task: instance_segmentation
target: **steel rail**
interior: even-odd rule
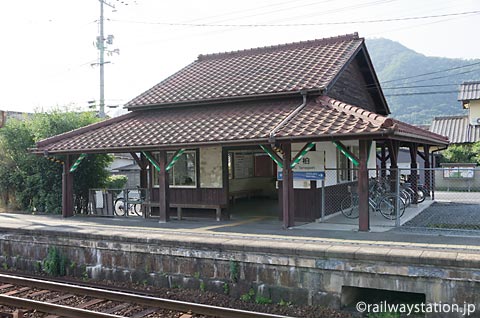
[[[249,311],[195,303],[141,295],[132,294],[123,292],[113,291],[62,283],[45,281],[36,279],[10,275],[0,274],[0,281],[3,282],[16,285],[26,285],[38,288],[58,291],[67,293],[84,295],[97,298],[101,298],[128,303],[134,303],[140,305],[160,308],[183,312],[191,311],[197,314],[226,318],[292,318],[291,316],[287,316]]]
[[[0,295],[0,303],[11,307],[33,309],[50,314],[55,314],[71,318],[126,318],[128,317],[104,313],[83,309],[68,306],[45,302],[11,296],[4,295]]]

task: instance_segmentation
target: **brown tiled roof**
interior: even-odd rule
[[[293,93],[303,90],[321,90],[328,86],[364,42],[363,38],[359,38],[357,34],[336,37],[233,52],[207,55],[200,55],[196,61],[161,82],[127,103],[126,107],[133,110],[140,107],[158,105],[166,105],[238,98],[247,96],[252,97]]]
[[[435,117],[430,126],[430,131],[443,135],[448,136],[450,143],[454,144],[461,143],[471,143],[475,142],[480,141],[480,126],[474,126],[470,125],[468,115],[461,115],[459,116],[447,116]]]
[[[270,132],[279,127],[274,137],[278,140],[312,140],[356,139],[361,136],[384,138],[406,135],[417,139],[436,144],[447,144],[444,138],[433,133],[372,113],[361,108],[346,104],[326,96],[322,96],[315,99],[310,99],[302,110],[281,126],[282,121],[301,104],[301,98],[291,98],[279,100],[230,103],[183,108],[171,108],[151,110],[140,110],[126,115],[89,126],[44,140],[38,143],[35,152],[66,153],[99,152],[120,152],[140,150],[153,150],[161,148],[182,148],[219,143],[226,144],[269,143]]]
[[[460,87],[460,91],[458,96],[458,100],[461,101],[476,100],[480,99],[480,81],[476,81],[474,82],[466,82],[462,83]]]

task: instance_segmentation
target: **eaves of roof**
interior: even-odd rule
[[[295,111],[301,102],[300,98],[279,100],[261,101],[232,104],[201,106],[186,108],[174,108],[143,111],[138,111],[38,142],[33,152],[54,154],[124,152],[148,150],[189,148],[212,145],[254,145],[270,143],[270,133]],[[296,140],[306,140],[313,141],[368,138],[366,139],[409,138],[437,145],[449,143],[444,137],[388,118],[325,96],[310,98],[305,106],[276,131],[274,136],[277,141]]]

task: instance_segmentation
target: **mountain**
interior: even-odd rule
[[[465,81],[480,80],[480,59],[472,59],[468,60],[426,56],[410,49],[397,42],[386,39],[367,39],[366,43],[371,59],[392,113],[391,117],[413,124],[427,124],[431,122],[434,116],[445,115],[458,115],[464,112],[457,98],[459,85]],[[426,76],[416,76],[424,73],[434,73]],[[413,95],[391,96],[395,94],[411,94]],[[424,92],[435,92],[432,94],[417,94]],[[418,86],[414,88],[406,88],[406,87]],[[476,65],[467,66],[476,63]],[[445,71],[454,68],[453,70]]]

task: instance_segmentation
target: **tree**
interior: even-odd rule
[[[0,185],[0,192],[3,203],[24,210],[36,210],[49,213],[61,213],[62,165],[51,161],[44,157],[31,154],[28,149],[34,147],[37,141],[99,121],[93,113],[83,113],[55,110],[49,113],[37,113],[23,120],[9,119],[6,124],[0,131]],[[74,192],[76,212],[85,211],[88,203],[88,188],[103,187],[109,174],[105,169],[112,160],[109,155],[89,155],[83,161],[75,173],[74,178]],[[63,160],[64,156],[58,156],[57,159]]]
[[[480,142],[472,144],[466,144],[450,145],[446,150],[442,152],[443,162],[454,163],[475,163],[480,164]]]

